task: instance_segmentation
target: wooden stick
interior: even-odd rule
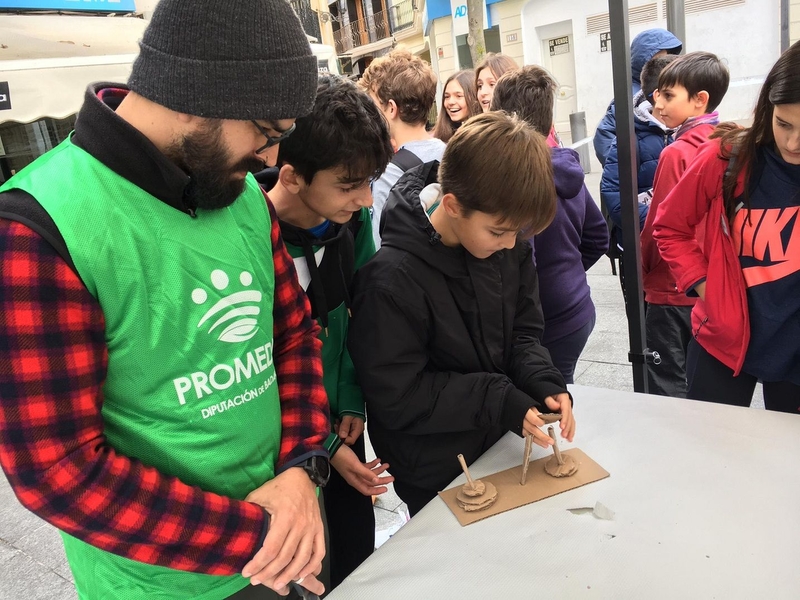
[[[564,465],[564,460],[559,449],[557,439],[555,435],[553,426],[548,426],[548,434],[553,441],[553,450],[559,465]]]
[[[525,485],[529,465],[532,446],[532,435],[526,434],[525,439],[526,437],[525,445],[522,475],[520,483],[521,485]]]
[[[475,484],[469,472],[467,465],[463,456],[463,454],[458,454],[458,459],[461,465],[471,489],[475,490],[476,488]]]

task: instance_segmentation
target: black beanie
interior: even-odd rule
[[[243,120],[274,120],[295,118],[308,114],[312,108],[317,86],[317,63],[298,18],[286,0],[160,0],[140,43],[140,53],[134,63],[128,84],[131,90],[152,101],[177,112],[208,118]]]

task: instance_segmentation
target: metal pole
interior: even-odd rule
[[[648,389],[645,359],[647,353],[646,344],[641,269],[641,255],[636,174],[636,143],[633,116],[631,65],[627,0],[609,0],[609,14],[610,22],[617,140],[618,147],[620,194],[624,252],[623,257],[625,273],[629,328],[629,360],[632,364],[634,391],[647,393]]]
[[[667,12],[667,29],[683,43],[681,54],[686,53],[685,16],[685,11],[684,0],[666,0]]]
[[[789,0],[781,0],[780,5],[780,52],[783,53],[790,47],[789,38],[790,17],[789,10],[790,12]]]
[[[585,111],[569,114],[571,139],[576,142],[587,138],[587,129]],[[575,149],[578,153],[580,163],[585,174],[591,173],[591,163],[588,143],[585,143]]]

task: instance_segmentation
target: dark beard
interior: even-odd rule
[[[213,210],[230,206],[243,192],[245,180],[231,178],[234,173],[244,171],[254,172],[263,169],[263,162],[254,158],[246,158],[233,165],[229,165],[229,154],[222,140],[222,120],[209,120],[207,125],[184,137],[166,150],[165,155],[178,165],[190,176],[191,180],[184,193],[185,201],[189,207]]]

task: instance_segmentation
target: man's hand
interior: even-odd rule
[[[324,593],[324,586],[314,577],[320,573],[325,552],[324,533],[315,486],[305,471],[300,467],[292,467],[249,494],[244,500],[262,506],[270,516],[270,525],[262,547],[242,571],[243,576],[249,578],[253,585],[263,584],[281,595],[288,595],[288,586],[291,581],[301,580],[304,588],[318,595]]]
[[[373,496],[385,493],[388,489],[386,485],[394,481],[394,477],[389,475],[382,477],[378,477],[389,468],[389,464],[381,464],[378,458],[368,463],[361,463],[358,457],[350,447],[342,445],[336,452],[331,460],[331,464],[347,482],[351,486],[366,496]]]
[[[336,430],[337,435],[342,439],[343,443],[351,447],[359,437],[363,434],[365,425],[364,421],[361,417],[350,415],[346,415],[337,423]]]
[[[559,423],[561,430],[561,437],[569,441],[573,441],[576,426],[574,416],[572,410],[572,404],[569,394],[565,393],[555,395],[545,398],[545,404],[552,412],[560,412],[562,417]]]

